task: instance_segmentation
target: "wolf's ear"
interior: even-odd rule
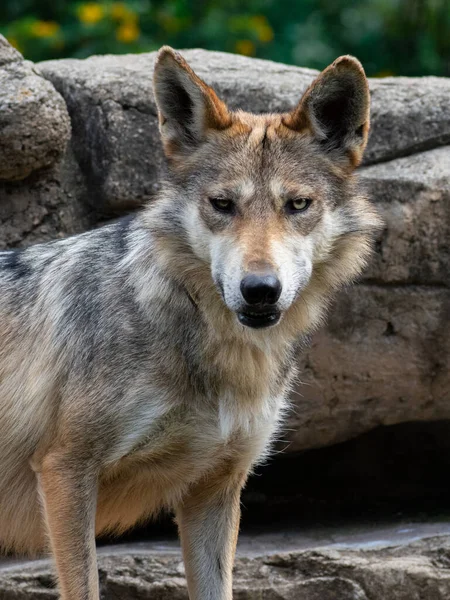
[[[361,63],[355,58],[350,56],[342,56],[323,71],[306,91],[297,107],[284,120],[286,126],[293,130],[302,131],[308,130],[326,151],[332,153],[337,157],[348,160],[349,166],[353,168],[360,164],[367,141],[370,121],[370,97],[367,79]]]
[[[231,118],[226,106],[217,96],[214,91],[197,76],[179,53],[167,46],[163,46],[159,52],[154,70],[154,91],[159,117],[160,130],[165,153],[168,158],[173,158],[190,152],[204,140],[208,131],[212,129],[221,130],[227,128],[231,123]]]

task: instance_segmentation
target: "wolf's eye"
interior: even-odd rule
[[[235,207],[234,203],[230,200],[221,198],[210,198],[209,200],[214,208],[218,211],[223,213],[232,214],[235,212]]]
[[[286,208],[290,213],[303,212],[308,209],[311,204],[312,200],[309,198],[300,198],[296,199],[290,200],[286,203]]]

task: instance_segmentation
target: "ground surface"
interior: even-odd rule
[[[343,525],[299,530],[295,528],[275,533],[246,533],[241,536],[235,570],[235,600],[447,600],[450,596],[450,522],[439,522]],[[183,566],[178,542],[171,538],[138,543],[110,545],[99,548],[99,566],[103,600],[141,600],[187,600]],[[0,599],[5,600],[49,600],[58,597],[53,585],[51,562],[45,559],[30,561],[4,558],[0,563]]]

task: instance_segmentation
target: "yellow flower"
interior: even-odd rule
[[[126,43],[130,43],[138,39],[140,35],[140,30],[138,26],[135,22],[125,22],[117,28],[116,33],[116,39],[120,42]]]
[[[261,27],[258,32],[258,36],[260,41],[264,43],[267,43],[273,40],[274,36],[274,33],[271,27],[269,25],[266,27]]]
[[[91,25],[97,23],[102,20],[105,14],[104,8],[101,4],[93,2],[83,4],[78,7],[77,12],[79,20],[85,24]]]
[[[251,56],[255,54],[255,47],[254,43],[250,40],[246,39],[242,40],[238,40],[235,45],[235,49],[237,53],[248,56]]]
[[[250,22],[257,35],[259,40],[264,43],[267,43],[273,40],[274,36],[274,32],[267,19],[264,15],[256,15],[250,18]]]
[[[128,21],[137,20],[137,16],[135,12],[131,9],[123,2],[114,2],[111,6],[111,16],[114,20],[121,21],[126,20]]]
[[[34,37],[43,38],[50,38],[55,36],[59,32],[60,28],[59,24],[53,21],[37,21],[32,24],[31,29],[31,33]]]

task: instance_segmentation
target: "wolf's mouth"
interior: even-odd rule
[[[280,319],[281,315],[280,311],[271,310],[273,311],[263,312],[244,311],[237,313],[239,322],[245,326],[253,328],[265,328],[277,324]]]

